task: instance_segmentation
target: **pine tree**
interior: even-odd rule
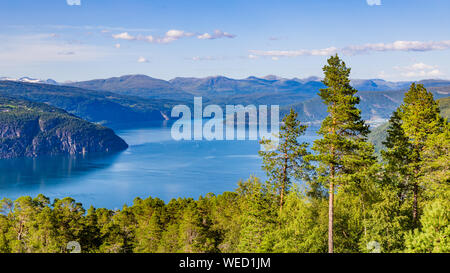
[[[150,197],[144,200],[137,198],[135,200],[132,208],[137,222],[137,226],[135,232],[135,237],[136,235],[134,250],[136,252],[140,252],[153,253],[157,252],[161,238],[162,233],[163,229],[161,221],[161,216],[164,206],[165,205],[163,201],[158,199],[159,198],[154,199]]]
[[[409,232],[406,237],[407,252],[426,253],[450,253],[450,203],[448,199],[436,199],[435,201],[425,206],[424,213],[420,220],[421,220],[421,229],[415,229],[414,232]]]
[[[264,151],[260,151],[259,154],[263,160],[263,168],[266,172],[270,186],[276,191],[279,197],[279,207],[281,212],[283,208],[285,197],[288,193],[292,183],[292,179],[307,179],[308,175],[308,171],[312,169],[311,165],[303,158],[310,154],[307,150],[308,144],[299,142],[298,138],[304,134],[307,126],[301,125],[297,118],[298,115],[292,108],[289,113],[284,117],[280,129],[278,146],[274,149],[270,149],[270,145],[273,144],[271,140],[263,139],[260,143],[268,148]]]
[[[66,247],[68,242],[73,241],[78,241],[81,236],[83,232],[84,224],[84,217],[85,211],[83,208],[81,203],[77,203],[74,199],[68,197],[61,199],[55,199],[53,205],[54,209],[53,210],[54,219],[57,224],[56,226],[57,238],[57,242],[61,249],[61,253],[67,251]]]
[[[241,219],[240,215],[242,214],[241,207],[241,198],[236,192],[225,192],[222,194],[214,197],[211,201],[211,216],[213,225],[212,229],[218,234],[220,244],[216,247],[223,253],[230,253],[237,252],[237,248],[239,243],[239,237],[241,225]]]
[[[399,115],[399,111],[394,111],[390,119],[386,139],[383,143],[387,149],[380,152],[385,163],[385,170],[384,183],[391,185],[391,189],[395,189],[400,203],[404,202],[411,187],[412,179],[409,169],[409,165],[411,164],[412,160],[413,147],[406,136],[402,126],[402,120]]]
[[[9,226],[9,222],[7,217],[3,215],[0,214],[0,253],[9,253],[10,251],[9,245],[9,241],[6,235],[8,232],[10,227]]]
[[[314,142],[313,149],[317,154],[316,159],[319,163],[317,171],[319,175],[319,182],[323,185],[328,186],[329,200],[329,214],[328,229],[329,252],[333,253],[333,217],[335,190],[338,185],[350,184],[359,182],[358,171],[371,165],[375,162],[373,155],[373,147],[366,142],[369,131],[368,127],[361,118],[361,112],[356,106],[360,100],[356,95],[357,91],[351,86],[349,77],[351,69],[346,67],[345,63],[336,55],[328,58],[328,64],[324,66],[323,70],[325,75],[323,82],[328,88],[321,89],[319,94],[327,108],[328,116],[323,120],[322,125],[318,133],[322,138]]]
[[[433,94],[425,89],[423,85],[413,83],[407,93],[405,93],[404,102],[398,109],[398,113],[401,120],[401,126],[407,139],[411,147],[410,158],[407,166],[409,173],[412,177],[411,181],[413,194],[413,210],[412,215],[414,223],[417,223],[419,206],[418,202],[420,192],[419,181],[421,176],[423,176],[422,168],[423,162],[423,152],[429,136],[439,133],[443,130],[444,122],[440,115],[440,111],[437,103],[433,98]]]
[[[269,248],[263,244],[268,235],[276,228],[276,215],[277,211],[275,208],[277,204],[272,201],[274,200],[272,191],[267,189],[266,184],[262,184],[258,178],[252,177],[245,182],[239,182],[238,194],[241,196],[242,215],[240,220],[242,224],[240,231],[240,239],[238,249],[239,252],[263,252]]]
[[[208,231],[203,223],[201,215],[199,211],[196,203],[191,203],[184,211],[183,216],[180,223],[179,230],[179,243],[181,247],[181,251],[185,253],[204,253],[209,252],[210,248],[210,243],[207,236]]]
[[[450,125],[448,122],[444,122],[444,127],[441,133],[430,135],[423,152],[423,162],[422,169],[424,174],[421,178],[421,183],[425,186],[426,194],[426,199],[431,200],[438,198],[450,200]]]
[[[322,235],[326,233],[327,226],[326,223],[327,205],[325,199],[316,199],[309,197],[295,186],[286,197],[285,207],[280,216],[280,227],[272,231],[273,241],[275,242],[273,248],[273,252],[290,253],[322,253],[327,251],[327,239]]]

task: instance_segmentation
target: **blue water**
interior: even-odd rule
[[[257,141],[178,141],[172,140],[169,127],[161,125],[144,128],[119,130],[115,132],[130,145],[128,150],[114,154],[91,154],[72,156],[61,156],[0,160],[0,198],[15,199],[20,196],[35,196],[41,193],[53,199],[70,196],[86,208],[90,205],[112,209],[120,208],[125,204],[131,205],[135,197],[145,198],[150,196],[169,201],[173,198],[184,197],[197,198],[210,192],[217,194],[235,189],[239,180],[244,180],[253,175],[264,179],[264,173],[261,169],[261,160],[258,156],[259,145]],[[314,137],[312,133],[302,141],[311,141]]]

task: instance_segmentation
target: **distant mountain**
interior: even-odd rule
[[[221,76],[214,76],[216,77],[198,78],[176,78],[169,81],[175,88],[195,95],[208,97],[213,100],[216,98],[221,97],[250,95],[265,94],[272,95],[276,94],[280,95],[293,94],[300,95],[304,98],[309,98],[315,95],[318,90],[324,86],[321,82],[313,81],[304,83],[300,81],[280,78],[274,76],[262,78],[253,77],[249,77],[245,79],[233,79]]]
[[[0,77],[0,81],[12,81],[30,83],[40,83],[47,84],[58,85],[59,83],[52,79],[42,80],[28,77],[14,78],[4,77]]]
[[[363,91],[386,91],[404,89],[408,87],[411,83],[412,82],[391,82],[380,79],[367,79],[369,80],[361,79],[355,79],[351,81],[351,85],[358,90]],[[449,83],[450,85],[450,80]]]
[[[105,127],[88,122],[57,108],[41,103],[37,103],[5,97],[0,97],[0,158],[26,157],[34,157],[42,155],[71,154],[98,152],[107,152],[118,151],[126,149],[128,145],[110,129]]]
[[[11,81],[0,81],[0,95],[24,99],[32,101],[45,103],[62,109],[92,122],[98,122],[104,124],[112,125],[133,122],[143,122],[165,120],[175,102],[170,100],[151,100],[135,97],[122,95],[110,92],[89,90],[73,87],[43,84],[28,83]]]
[[[397,90],[406,89],[411,85],[412,81],[407,81],[393,82],[387,81],[380,79],[373,79],[365,80],[359,79],[355,79],[351,81],[353,87],[360,91],[393,91]],[[418,84],[423,84],[427,88],[433,87],[437,87],[450,86],[450,81],[446,80],[432,79],[428,79],[430,80],[425,80],[417,81]]]
[[[220,96],[240,95],[268,93],[288,93],[300,95],[305,98],[311,98],[317,93],[319,89],[324,87],[319,77],[295,78],[290,79],[281,77],[274,75],[268,75],[264,77],[257,77],[253,76],[243,79],[234,79],[222,76],[215,76],[202,78],[188,77],[179,77],[168,81],[151,77],[144,75],[137,74],[109,78],[75,82],[69,82],[59,83],[51,79],[43,80],[28,77],[16,78],[0,77],[0,81],[13,81],[31,83],[38,83],[71,86],[90,90],[103,91],[108,91],[125,95],[129,95],[147,98],[172,98],[176,97],[182,99],[190,98],[194,95],[215,97]],[[408,88],[412,81],[406,81],[394,82],[381,79],[352,79],[351,85],[360,91],[391,91],[404,89]],[[446,80],[432,79],[417,81],[427,87],[435,87],[450,86],[450,81]]]
[[[284,104],[290,100],[285,96],[293,96],[295,101],[312,99],[317,94],[320,89],[325,87],[319,77],[310,77],[303,79],[295,78],[289,79],[271,75],[264,77],[257,77],[253,76],[243,79],[234,79],[222,76],[217,76],[201,78],[189,77],[180,77],[167,81],[143,75],[126,75],[126,76],[79,82],[66,83],[65,85],[73,86],[93,90],[97,90],[114,92],[120,94],[137,96],[145,98],[176,98],[181,100],[192,99],[192,96],[202,96],[208,101],[221,103],[231,97],[235,98],[240,97],[243,102],[250,101],[256,96],[261,102],[264,95],[268,97],[267,103]],[[391,82],[380,79],[354,79],[351,84],[360,91],[390,91],[406,89],[412,82]],[[431,87],[450,86],[450,81],[442,80],[425,80],[418,83],[423,83],[427,87]],[[277,95],[279,99],[273,97]]]
[[[390,117],[393,111],[402,103],[404,94],[406,89],[402,90],[392,91],[362,91],[357,93],[361,100],[358,107],[362,112],[362,118],[366,120],[371,126],[376,126],[386,122]],[[314,123],[318,124],[327,116],[326,107],[318,96],[314,98],[306,101],[284,106],[280,109],[282,115],[286,114],[292,108],[299,113],[299,119],[304,122]],[[446,97],[450,95],[450,86],[445,86],[441,87],[436,87],[428,88],[434,95],[435,99]]]
[[[170,98],[177,98],[190,97],[191,95],[175,87],[170,83],[164,80],[157,79],[143,75],[126,75],[128,76],[117,77],[106,79],[100,79],[87,81],[68,83],[64,85],[77,87],[85,89],[101,91],[110,91],[118,94],[136,96],[147,98],[161,98],[165,99]]]

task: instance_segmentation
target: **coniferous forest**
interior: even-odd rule
[[[350,69],[337,55],[330,57],[323,68],[325,88],[318,91],[328,113],[318,132],[319,138],[312,144],[300,142],[307,127],[292,109],[283,119],[277,148],[260,151],[267,180],[252,177],[238,183],[235,191],[217,195],[207,194],[198,198],[173,199],[168,204],[157,198],[135,199],[132,206],[124,206],[120,211],[91,207],[87,209],[71,198],[51,200],[43,195],[1,201],[0,226],[0,253],[57,252],[68,252],[67,243],[73,241],[79,242],[83,252],[122,253],[140,252],[193,253],[277,252],[286,253],[311,252],[318,253],[333,252],[337,253],[374,252],[393,253],[404,252],[415,253],[450,252],[450,127],[448,121],[442,117],[437,103],[423,85],[413,83],[404,97],[403,103],[391,116],[383,150],[376,155],[373,145],[368,141],[369,127],[360,116],[358,91],[350,85]],[[263,139],[260,143],[270,145],[270,140]]]

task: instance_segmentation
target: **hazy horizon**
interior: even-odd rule
[[[277,75],[273,74],[261,75],[262,76],[251,75],[241,78],[229,77],[222,74],[205,76],[201,77],[191,76],[177,76],[170,78],[160,78],[145,74],[138,73],[136,74],[132,74],[114,75],[103,77],[96,77],[88,78],[80,80],[73,80],[69,79],[61,81],[56,80],[52,77],[44,78],[39,78],[28,75],[25,75],[17,77],[12,77],[5,75],[0,75],[0,80],[17,80],[25,78],[29,78],[35,80],[54,80],[59,84],[76,82],[81,81],[86,81],[106,79],[117,78],[129,76],[146,76],[152,78],[161,80],[168,81],[178,78],[189,78],[202,79],[218,77],[223,77],[235,80],[244,80],[249,78],[254,77],[262,79],[270,77],[276,77],[282,79],[293,80],[291,79],[306,80],[312,78],[323,79],[323,76],[317,76],[313,75],[309,76],[304,76],[284,77]],[[351,80],[382,80],[388,82],[417,82],[427,80],[435,80],[450,81],[450,78],[425,78],[421,79],[399,80],[391,80],[380,78],[352,78],[351,76]]]

